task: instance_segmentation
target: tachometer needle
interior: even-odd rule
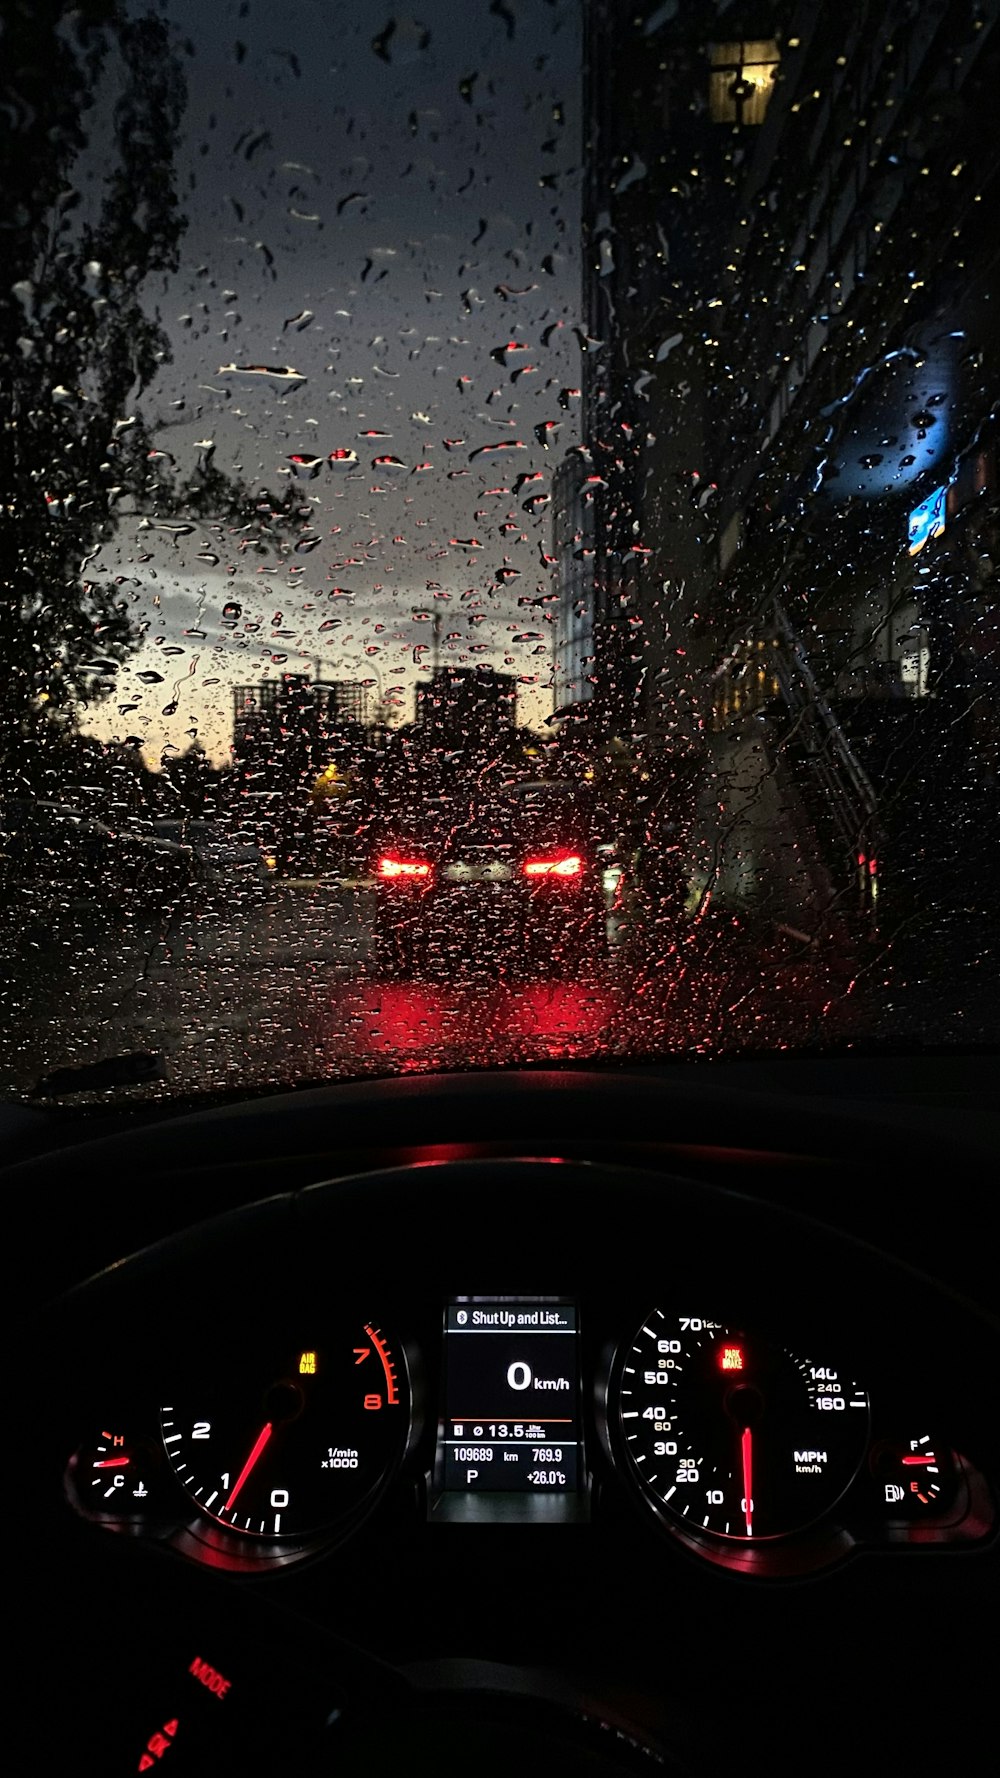
[[[231,1490],[223,1510],[227,1511],[231,1509],[243,1486],[260,1456],[272,1432],[272,1423],[266,1423],[262,1429],[236,1481]]]
[[[746,1536],[752,1536],[752,1513],[753,1509],[752,1492],[752,1433],[750,1427],[745,1427],[742,1434],[742,1463]]]

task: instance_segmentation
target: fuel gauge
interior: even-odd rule
[[[873,1447],[870,1462],[872,1472],[879,1485],[884,1506],[893,1517],[920,1517],[941,1512],[950,1506],[954,1496],[956,1481],[953,1461],[950,1452],[928,1433],[906,1440],[881,1442]]]

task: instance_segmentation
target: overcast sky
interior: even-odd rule
[[[142,734],[150,756],[199,736],[216,756],[228,747],[232,684],[298,668],[318,653],[329,677],[365,678],[404,716],[431,637],[426,612],[442,611],[442,657],[467,666],[483,660],[522,676],[521,716],[537,723],[551,710],[551,628],[541,611],[517,603],[551,591],[540,551],[549,547],[549,508],[525,511],[523,501],[549,492],[551,472],[579,435],[579,160],[579,8],[574,0],[430,0],[412,17],[355,0],[295,0],[277,5],[172,0],[163,8],[192,47],[179,184],[188,221],[179,274],[153,296],[172,339],[174,360],[143,406],[167,422],[159,440],[186,467],[208,440],[221,467],[278,490],[291,472],[314,507],[315,545],[282,570],[205,531],[177,543],[158,531],[121,535],[115,561],[148,639],[91,725],[103,735]],[[334,473],[326,461],[333,450],[355,450],[358,468]],[[296,379],[245,371],[256,364],[298,373]],[[315,476],[289,458],[321,459]],[[546,450],[535,429],[557,423]],[[399,460],[373,469],[377,455]]]

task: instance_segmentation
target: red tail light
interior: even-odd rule
[[[401,858],[390,855],[384,855],[379,858],[376,868],[376,874],[380,879],[389,881],[425,879],[432,874],[432,865],[427,861]]]
[[[523,869],[525,875],[534,878],[545,877],[561,879],[576,877],[582,874],[584,869],[583,859],[578,854],[556,854],[551,856],[530,858],[524,862]]]

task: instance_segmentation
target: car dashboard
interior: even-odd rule
[[[640,1274],[627,1282],[628,1253],[612,1266],[608,1230],[600,1238],[608,1274],[575,1292],[512,1288],[418,1294],[374,1277],[366,1289],[282,1237],[274,1205],[267,1262],[283,1283],[253,1267],[227,1278],[223,1257],[184,1292],[190,1305],[165,1351],[132,1335],[126,1352],[110,1333],[76,1393],[77,1430],[67,1457],[63,1484],[70,1509],[97,1527],[164,1542],[189,1561],[251,1577],[332,1555],[366,1524],[400,1511],[429,1527],[546,1527],[613,1522],[632,1511],[649,1539],[650,1562],[679,1554],[756,1580],[811,1574],[860,1553],[944,1550],[978,1543],[994,1528],[976,1407],[962,1383],[977,1369],[974,1341],[932,1361],[913,1339],[914,1316],[881,1285],[876,1308],[822,1302],[816,1265],[800,1255],[809,1293],[767,1282],[759,1260],[737,1290],[675,1237],[660,1280]],[[547,1197],[540,1162],[479,1163],[467,1189],[514,1206],[525,1192],[528,1224],[543,1215]],[[578,1202],[607,1186],[624,1204],[637,1190],[599,1168],[569,1167]],[[651,1203],[632,1212],[640,1223],[658,1215]],[[647,1190],[668,1189],[652,1175]]]
[[[688,1140],[708,1108],[686,1094],[670,1140],[652,1146],[609,1134],[603,1115],[651,1086],[551,1075],[497,1086],[502,1110],[479,1142],[422,1142],[445,1107],[409,1081],[354,1089],[365,1117],[382,1110],[377,1164],[344,1177],[331,1165],[359,1135],[356,1109],[323,1170],[306,1104],[271,1144],[262,1182],[259,1138],[230,1112],[188,1131],[189,1172],[215,1177],[217,1193],[137,1252],[49,1303],[33,1343],[45,1394],[35,1437],[44,1462],[46,1594],[67,1601],[54,1634],[85,1735],[108,1750],[97,1770],[213,1770],[237,1748],[245,1769],[314,1770],[337,1751],[344,1770],[397,1770],[403,1755],[507,1771],[528,1745],[548,1750],[549,1770],[703,1769],[737,1758],[749,1720],[783,1763],[805,1744],[814,1768],[833,1771],[863,1739],[913,1753],[984,1721],[988,1637],[975,1629],[996,1597],[998,1434],[992,1391],[996,1327],[982,1308],[892,1251],[819,1216],[844,1160],[810,1108],[810,1146],[763,1147],[742,1106],[710,1119],[711,1142]],[[168,1125],[127,1135],[105,1153],[146,1155],[152,1173],[185,1171]],[[452,1134],[481,1122],[483,1081],[452,1082]],[[129,1631],[81,1634],[95,1600]],[[510,1113],[530,1101],[535,1113],[516,1130]],[[335,1087],[315,1109],[328,1130]]]

